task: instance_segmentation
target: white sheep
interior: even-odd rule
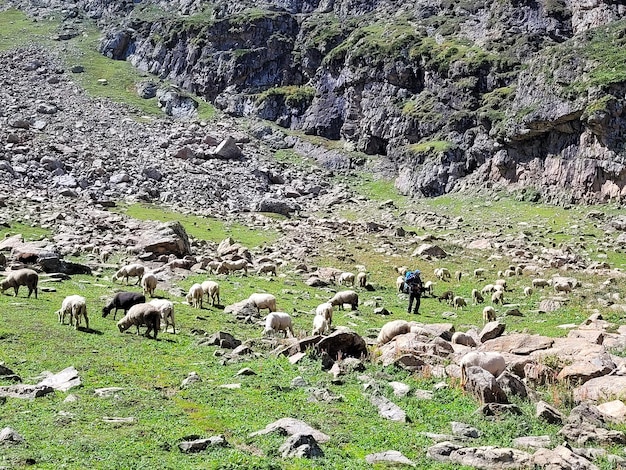
[[[482,313],[483,320],[483,324],[485,324],[496,320],[496,312],[493,306],[485,306]]]
[[[158,283],[156,276],[152,273],[145,273],[141,279],[141,285],[143,289],[144,294],[148,295],[151,297],[153,297],[155,291]]]
[[[499,304],[498,303],[502,305],[504,302],[504,292],[500,290],[496,291],[492,294],[491,299],[492,303],[497,304]]]
[[[363,287],[363,288],[367,286],[367,275],[366,273],[361,271],[362,272],[358,272],[356,276],[356,281],[359,287]]]
[[[380,346],[385,344],[389,342],[396,336],[403,334],[409,333],[411,329],[410,323],[404,320],[393,320],[383,325],[381,329],[377,338],[377,344]]]
[[[349,272],[342,272],[339,276],[338,280],[338,284],[348,286],[354,286],[355,282],[355,276],[353,273]]]
[[[137,281],[136,284],[139,284],[144,274],[145,268],[142,264],[134,263],[123,267],[118,270],[113,276],[113,281],[124,278],[127,285],[129,277],[137,277]]]
[[[455,309],[461,308],[462,310],[462,307],[467,306],[467,304],[464,298],[460,296],[456,296],[453,298],[452,305],[453,305]]]
[[[61,309],[57,311],[58,319],[61,324],[64,324],[65,315],[69,315],[70,320],[69,321],[70,326],[74,326],[77,331],[81,321],[81,317],[85,318],[86,329],[89,329],[89,320],[87,314],[86,300],[84,297],[77,295],[71,295],[64,298]]]
[[[495,288],[494,284],[487,284],[482,288],[481,292],[483,295],[488,293],[492,293],[495,289]]]
[[[507,281],[504,279],[497,279],[494,283],[494,287],[499,286],[501,286],[506,292],[507,286]]]
[[[253,293],[248,297],[248,302],[255,306],[258,312],[262,309],[266,308],[271,312],[276,312],[277,308],[276,303],[276,299],[274,295],[266,293]]]
[[[455,279],[459,282],[461,281],[463,273],[461,272],[463,271],[456,271],[455,274]]]
[[[175,325],[174,305],[171,301],[164,299],[152,299],[149,303],[157,308],[160,312],[161,316],[160,325],[163,329],[163,331],[167,331],[169,325],[172,325],[173,333],[176,334]]]
[[[351,290],[337,292],[328,302],[333,306],[340,306],[343,311],[344,307],[344,304],[350,304],[353,311],[358,308],[358,294]]]
[[[404,284],[404,277],[405,276],[401,275],[397,277],[396,282],[396,288],[398,292],[403,292]]]
[[[456,332],[452,335],[451,342],[453,344],[458,344],[470,347],[476,347],[476,342],[472,337],[466,333],[462,332]]]
[[[530,297],[533,293],[534,292],[532,287],[524,287],[524,291],[523,289],[524,294],[526,297]]]
[[[244,259],[241,259],[233,261],[222,261],[219,265],[217,269],[217,274],[229,274],[235,271],[243,270],[246,275],[248,274],[248,261]]]
[[[478,268],[473,271],[473,273],[475,278],[477,278],[484,279],[485,277],[486,270],[482,268]]]
[[[522,276],[523,274],[523,268],[520,266],[516,266],[514,271],[517,276]]]
[[[317,306],[315,312],[316,316],[323,316],[326,320],[329,328],[331,327],[332,323],[333,310],[333,306],[330,302],[326,302]]]
[[[559,293],[561,292],[568,293],[572,292],[572,287],[569,283],[563,282],[556,282],[558,283],[554,283],[553,287],[555,293]]]
[[[541,287],[541,288],[545,287],[549,285],[549,281],[545,279],[540,278],[536,278],[531,281],[532,287],[535,288]]]
[[[398,267],[396,265],[395,269],[398,273],[399,274],[403,277],[409,269],[407,266],[404,266]]]
[[[433,287],[434,289],[434,283],[431,281],[426,281],[423,286],[423,290],[424,294],[428,294],[431,296],[435,295],[434,294]]]
[[[514,277],[515,275],[515,270],[508,269],[504,271],[503,276],[504,277]]]
[[[268,314],[265,320],[265,327],[263,331],[263,336],[264,336],[270,333],[274,333],[283,330],[286,338],[288,331],[292,337],[294,336],[292,326],[292,319],[290,315],[284,312],[279,312],[273,311]]]
[[[437,278],[443,281],[451,279],[451,275],[449,270],[446,268],[435,268],[434,273]]]
[[[203,297],[204,293],[201,284],[195,283],[190,287],[189,291],[186,296],[187,302],[193,307],[202,309]]]
[[[473,289],[471,294],[474,305],[477,305],[478,303],[482,303],[484,302],[484,298],[480,292],[476,289]]]
[[[131,307],[126,314],[117,324],[121,334],[133,325],[135,325],[137,329],[137,333],[139,336],[139,327],[143,325],[147,326],[146,336],[149,336],[151,329],[154,333],[154,339],[157,339],[157,333],[160,327],[161,313],[156,306],[148,303],[141,303]]]
[[[217,273],[219,267],[221,263],[222,262],[217,260],[213,260],[207,263],[206,264],[206,268],[209,272],[209,273],[213,274]]]
[[[269,264],[262,264],[257,270],[257,275],[268,273],[272,276],[276,276],[277,274],[277,268],[275,264],[271,264],[267,263]]]
[[[210,301],[213,306],[220,303],[220,291],[219,284],[214,281],[209,280],[202,282],[201,286],[203,294],[207,296],[207,303]]]
[[[31,269],[24,268],[9,272],[8,277],[0,283],[0,289],[2,293],[6,290],[12,287],[14,290],[16,298],[17,297],[20,286],[24,285],[28,287],[28,298],[34,290],[36,300],[38,297],[38,290],[37,286],[39,277],[37,272]]]
[[[475,351],[471,351],[464,355],[460,360],[461,372],[461,386],[464,386],[467,381],[467,369],[472,366],[478,366],[489,372],[496,378],[506,369],[506,363],[504,358],[501,353],[489,351],[487,352]]]
[[[315,315],[313,321],[313,329],[312,334],[313,336],[323,334],[329,330],[329,326],[327,321],[325,317],[321,315]]]

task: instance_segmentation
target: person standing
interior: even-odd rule
[[[419,310],[421,301],[421,294],[423,287],[419,271],[414,271],[409,274],[405,280],[408,290],[409,298],[409,302],[407,312],[411,314],[412,306],[415,301],[415,306],[412,314],[419,314]]]

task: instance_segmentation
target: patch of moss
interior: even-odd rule
[[[285,86],[279,87],[271,88],[255,96],[257,104],[259,104],[270,98],[278,98],[283,99],[285,104],[290,107],[299,107],[308,106],[315,95],[315,88],[308,86]]]
[[[608,94],[597,100],[592,102],[588,103],[581,117],[583,121],[589,118],[594,113],[602,111],[606,111],[611,103],[616,103],[617,99],[614,95]]]

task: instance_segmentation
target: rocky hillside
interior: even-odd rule
[[[622,111],[626,81],[625,53],[626,9],[620,2],[571,0],[468,2],[464,0],[369,1],[327,0],[268,1],[263,3],[186,0],[127,2],[92,0],[35,2],[23,0],[12,2],[40,16],[61,7],[69,21],[84,15],[98,20],[107,35],[101,43],[101,52],[115,59],[128,60],[141,69],[175,82],[182,88],[206,98],[233,116],[253,115],[273,121],[286,128],[332,139],[343,139],[346,148],[381,157],[381,166],[394,175],[397,187],[405,194],[432,196],[466,188],[504,187],[525,192],[527,197],[558,201],[593,201],[620,198],[626,184]]]

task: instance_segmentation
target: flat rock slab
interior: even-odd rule
[[[604,377],[593,378],[574,390],[573,394],[575,403],[579,403],[585,401],[599,402],[611,399],[626,399],[626,376],[602,376]]]
[[[533,463],[536,468],[563,469],[591,470],[595,470],[599,469],[588,460],[581,456],[576,454],[571,450],[564,446],[559,445],[552,450],[544,448],[537,450],[533,456]]]
[[[269,424],[263,429],[249,434],[249,437],[266,434],[277,431],[290,435],[302,434],[307,435],[312,435],[318,443],[328,442],[331,438],[329,436],[313,428],[303,421],[292,418],[282,418]]]
[[[105,416],[101,418],[103,422],[110,423],[131,424],[136,422],[138,420],[134,417],[109,417]]]
[[[71,366],[55,374],[48,372],[43,373],[47,375],[47,377],[38,383],[39,386],[48,386],[56,390],[62,391],[66,391],[70,389],[81,385],[81,380],[76,369],[72,366]]]
[[[9,427],[4,427],[0,432],[0,445],[11,444],[11,445],[18,444],[25,442],[24,438],[16,432],[16,431]]]
[[[370,454],[365,457],[366,462],[371,465],[385,463],[394,465],[398,466],[400,465],[415,466],[415,463],[403,455],[400,451],[390,450],[385,452]]]
[[[386,419],[393,421],[403,422],[407,422],[406,412],[398,406],[386,398],[382,396],[376,395],[370,396],[370,401],[373,405],[377,407],[379,415]]]
[[[462,465],[480,469],[525,469],[530,467],[532,463],[532,455],[526,452],[510,448],[500,448],[493,446],[471,447],[466,447],[450,442],[443,442],[431,446],[427,451],[427,455],[431,458],[438,461]]]
[[[31,399],[43,396],[54,392],[54,388],[44,385],[13,384],[13,385],[0,387],[0,397],[19,398]]]
[[[180,451],[184,453],[191,453],[200,452],[205,450],[210,447],[225,447],[229,445],[223,435],[219,435],[217,436],[213,436],[208,438],[183,441],[178,444]]]
[[[124,389],[120,387],[108,387],[106,388],[102,388],[96,389],[94,390],[94,394],[100,397],[105,398],[115,396],[116,394]]]

